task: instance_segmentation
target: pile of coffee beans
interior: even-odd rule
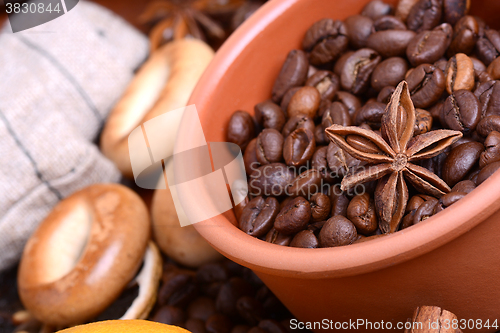
[[[195,270],[184,269],[171,262],[165,263],[161,286],[159,291],[157,304],[150,319],[158,322],[180,326],[194,333],[287,333],[290,328],[290,321],[292,315],[252,271],[228,260],[220,262],[206,264]]]
[[[234,209],[241,231],[265,241],[282,245],[306,248],[341,246],[381,236],[374,199],[375,181],[360,185],[348,191],[341,191],[339,184],[345,175],[366,163],[353,157],[328,140],[324,130],[333,124],[362,127],[380,134],[381,120],[395,87],[406,79],[416,111],[415,135],[438,129],[450,129],[462,132],[463,137],[439,155],[418,163],[445,181],[452,190],[440,199],[421,193],[409,185],[410,197],[399,230],[415,225],[458,201],[500,168],[500,32],[491,28],[479,17],[467,15],[470,0],[401,0],[395,8],[379,0],[373,0],[366,5],[361,14],[348,17],[343,21],[326,18],[315,23],[303,34],[302,49],[290,51],[274,84],[270,99],[255,105],[254,116],[240,109],[232,115],[227,128],[227,140],[239,145],[243,151],[248,180],[249,197]]]

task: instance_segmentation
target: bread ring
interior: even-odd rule
[[[24,250],[18,273],[18,288],[21,299],[26,308],[40,321],[55,326],[67,326],[82,323],[96,316],[111,304],[134,277],[142,261],[150,236],[150,225],[147,209],[141,198],[131,190],[121,185],[113,184],[94,185],[75,193],[58,204],[29,239]]]
[[[222,255],[220,254],[205,241],[193,227],[186,222],[182,228],[179,219],[187,220],[187,216],[181,212],[177,214],[171,192],[167,185],[167,189],[161,190],[157,189],[154,194],[151,206],[151,210],[153,229],[153,235],[156,242],[162,251],[177,262],[188,267],[197,267],[205,263],[222,259]],[[171,158],[165,166],[167,173],[173,168],[173,161]]]
[[[132,130],[148,120],[167,112],[186,106],[190,96],[201,75],[213,57],[214,52],[209,46],[200,40],[188,39],[182,39],[168,43],[152,54],[148,61],[143,65],[120,100],[113,109],[104,128],[101,139],[101,146],[103,153],[115,163],[125,177],[133,178],[128,148],[128,137]],[[177,128],[177,124],[171,124],[171,128]],[[166,143],[173,146],[174,142]]]

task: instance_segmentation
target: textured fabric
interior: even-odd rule
[[[61,17],[46,24],[21,32],[13,34],[8,22],[0,33],[0,271],[13,265],[20,257],[25,243],[37,226],[60,200],[76,191],[93,183],[119,181],[120,175],[114,165],[101,154],[93,142],[96,138],[110,109],[123,92],[133,76],[134,71],[147,56],[148,43],[146,38],[113,13],[91,2],[81,1],[74,9]]]

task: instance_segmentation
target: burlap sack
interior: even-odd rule
[[[96,138],[110,109],[122,93],[133,76],[133,72],[147,56],[148,45],[146,38],[113,13],[93,3],[81,1],[73,10],[51,22],[25,31],[13,34],[8,22],[0,33],[0,272],[18,262],[25,243],[37,226],[61,199],[90,184],[100,182],[117,182],[120,177],[119,172],[110,161],[103,157],[93,142]]]

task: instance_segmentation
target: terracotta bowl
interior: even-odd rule
[[[234,226],[235,218],[232,212],[195,224],[195,228],[211,245],[228,258],[253,270],[300,321],[320,321],[324,319],[339,321],[362,319],[370,321],[404,321],[411,316],[414,308],[420,305],[436,305],[447,309],[464,319],[496,320],[500,312],[500,285],[497,278],[500,273],[500,172],[497,172],[474,191],[455,205],[417,225],[384,238],[345,247],[317,249],[301,249],[273,245],[247,235]],[[288,52],[294,48],[299,48],[304,33],[314,22],[325,17],[343,19],[350,15],[358,13],[369,0],[272,0],[265,5],[236,31],[220,50],[200,81],[189,102],[197,107],[207,141],[225,141],[225,129],[231,114],[239,108],[253,113],[254,104],[269,98],[273,83]],[[473,0],[472,13],[482,15],[499,13],[500,1]],[[491,15],[485,20],[494,26],[497,20]],[[182,140],[190,141],[188,135]]]

